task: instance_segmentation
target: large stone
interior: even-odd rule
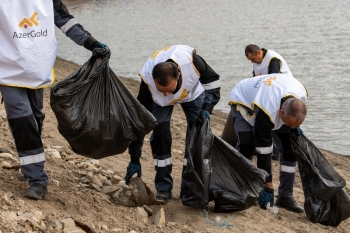
[[[135,177],[131,179],[129,183],[129,187],[138,206],[148,205],[153,204],[156,199],[154,194],[149,188],[142,180],[142,179],[138,177]]]

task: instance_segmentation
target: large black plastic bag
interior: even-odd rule
[[[211,170],[211,151],[213,143],[213,135],[211,132],[208,119],[201,123],[194,124],[189,134],[188,140],[186,140],[185,157],[187,160],[187,165],[183,171],[182,178],[181,193],[182,199],[182,203],[187,206],[190,206],[198,208],[204,208],[208,203],[208,192],[210,180]]]
[[[238,137],[235,131],[234,124],[234,118],[232,114],[232,111],[230,111],[227,117],[226,123],[221,136],[222,139],[232,146],[235,147],[237,146],[238,138]]]
[[[292,147],[294,152],[297,156],[298,165],[304,193],[305,199],[304,207],[307,217],[313,222],[331,226],[337,226],[344,220],[350,217],[350,197],[343,188],[346,186],[346,182],[335,170],[325,157],[314,144],[303,135],[298,137],[294,134],[292,134]]]
[[[187,166],[183,172],[181,193],[182,197],[182,202],[184,205],[202,208],[210,201],[215,200],[215,212],[228,212],[244,210],[255,204],[260,193],[265,186],[265,181],[268,175],[265,171],[257,168],[251,161],[246,158],[230,145],[220,138],[211,133],[209,126],[209,121],[200,127],[197,125],[192,128],[186,144],[185,153],[185,158],[187,158]]]
[[[268,173],[265,171],[256,167],[251,161],[247,159],[238,151],[222,139],[214,135],[214,140],[212,154],[212,171],[209,192],[210,200],[215,200],[215,212],[228,212],[244,210],[255,204],[260,193],[265,188],[265,183]]]
[[[64,80],[51,87],[50,100],[51,107],[56,116],[58,123],[58,129],[61,135],[68,141],[74,152],[92,158],[97,159],[117,154],[122,153],[126,150],[131,141],[142,137],[151,131],[156,126],[156,120],[136,99],[117,76],[110,68],[108,63],[111,55],[109,49],[95,49],[91,58],[78,70],[73,73]]]

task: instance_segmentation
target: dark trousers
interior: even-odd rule
[[[5,107],[10,128],[15,141],[15,143],[18,154],[20,160],[21,170],[25,177],[29,178],[29,186],[35,183],[39,183],[45,186],[48,186],[48,177],[44,170],[45,156],[41,136],[42,127],[45,116],[43,109],[43,97],[44,89],[33,89],[23,88],[4,86],[0,86],[0,91],[4,100]]]
[[[172,140],[170,128],[170,122],[174,106],[166,106],[162,107],[154,103],[152,112],[154,116],[157,120],[159,124],[154,128],[151,136],[150,141],[156,174],[155,177],[155,187],[158,192],[171,192],[173,185],[173,180],[171,176],[172,168],[172,159],[171,150]],[[188,134],[190,127],[195,122],[198,117],[203,105],[205,94],[204,92],[194,100],[189,102],[182,103],[180,104],[185,114],[187,123],[187,130],[186,135]],[[129,147],[129,152],[131,156],[139,157],[141,154],[143,142],[143,138],[132,142]]]
[[[282,154],[280,158],[280,183],[278,189],[278,195],[285,197],[293,197],[293,189],[295,180],[296,166],[296,156],[293,152],[291,147],[290,132],[290,128],[284,125],[280,129],[272,132],[276,136],[274,137],[279,139],[278,143],[282,146]],[[236,133],[238,137],[238,146],[244,149],[239,151],[248,159],[252,159],[255,148],[254,142],[253,127],[243,118],[239,112],[237,112],[235,107],[231,107],[232,114],[235,118],[235,121],[234,125]]]

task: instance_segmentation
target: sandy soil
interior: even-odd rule
[[[350,232],[350,219],[345,220],[336,228],[312,223],[304,214],[298,214],[282,209],[277,214],[261,209],[256,205],[247,210],[234,213],[219,213],[209,212],[208,219],[210,223],[219,218],[223,222],[230,219],[228,227],[223,228],[207,222],[202,210],[183,206],[179,198],[181,174],[185,143],[185,133],[186,121],[180,106],[176,106],[172,118],[171,124],[173,139],[173,173],[174,182],[173,199],[164,205],[156,205],[150,206],[155,213],[164,207],[167,224],[163,227],[158,227],[153,224],[153,217],[144,218],[138,212],[136,208],[126,207],[114,203],[109,199],[102,196],[96,190],[84,188],[78,185],[84,171],[68,161],[63,159],[57,160],[48,158],[46,164],[46,170],[51,180],[59,181],[49,185],[49,195],[43,200],[37,201],[26,199],[23,195],[23,190],[28,186],[17,169],[0,169],[0,191],[13,193],[13,200],[22,200],[21,205],[11,205],[7,207],[1,206],[0,211],[12,210],[23,213],[32,210],[40,210],[47,218],[60,220],[72,217],[92,226],[96,232],[230,232]],[[69,150],[68,143],[60,134],[57,129],[57,122],[54,114],[50,108],[49,101],[50,92],[46,89],[44,104],[46,115],[42,136],[45,148],[52,146],[62,146],[66,152],[72,156],[80,157]],[[125,153],[101,159],[99,164],[102,168],[111,170],[123,177],[129,160],[129,155]],[[153,180],[155,172],[149,143],[145,142],[143,150],[142,162],[143,172],[142,180],[155,192]],[[349,169],[350,165],[350,158],[324,150],[322,151],[341,176],[349,183],[350,179]],[[55,65],[56,81],[61,81],[74,71],[80,67],[76,64],[57,58]],[[0,118],[0,147],[13,151],[16,155],[12,136],[7,125],[7,121]],[[214,110],[211,120],[211,127],[214,134],[221,136],[228,115]],[[298,172],[294,192],[294,197],[301,205],[305,201]],[[139,83],[131,79],[121,78],[132,93],[136,96]],[[273,160],[274,184],[278,188],[278,179],[279,163]],[[3,222],[0,217],[0,232],[3,226]],[[73,0],[74,5],[81,0]],[[45,230],[35,232],[51,232]],[[4,106],[0,105],[0,111]],[[2,232],[10,232],[3,229]]]

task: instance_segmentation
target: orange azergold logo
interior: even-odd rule
[[[27,18],[23,18],[23,19],[19,24],[18,26],[20,27],[24,27],[25,29],[34,25],[37,26],[40,24],[35,20],[37,19],[35,19],[38,14],[37,12],[34,12],[32,16],[28,19]]]
[[[262,81],[265,83],[269,86],[271,86],[273,80],[276,80],[276,77],[272,77],[268,78],[269,79]]]
[[[157,51],[154,53],[153,54],[151,57],[152,60],[154,60],[160,52],[166,51],[173,46],[168,46],[170,47],[167,47],[161,50]]]
[[[169,105],[173,105],[177,103],[178,102],[182,101],[184,99],[188,96],[187,93],[187,89],[184,89],[181,94],[179,98],[174,100],[170,103],[169,104]]]

